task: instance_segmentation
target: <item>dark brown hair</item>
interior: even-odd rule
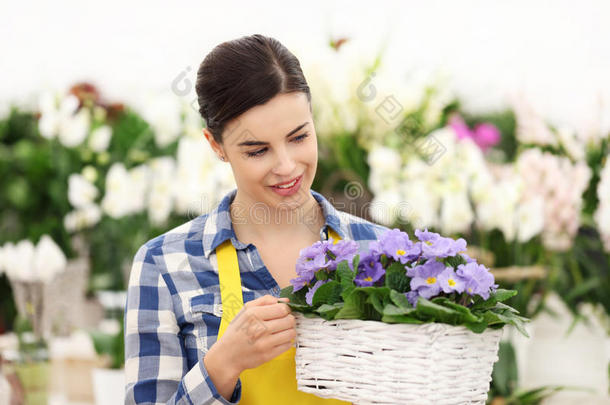
[[[302,71],[298,59],[283,45],[276,39],[259,34],[255,34],[219,44],[205,57],[197,72],[196,89],[200,113],[206,123],[208,129],[218,143],[222,144],[222,134],[227,122],[255,106],[263,104],[278,94],[297,92],[306,93],[311,108],[311,97],[310,90]]]

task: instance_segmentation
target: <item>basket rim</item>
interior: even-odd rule
[[[483,332],[479,333],[474,332],[466,327],[465,325],[453,325],[446,323],[431,321],[427,321],[420,324],[398,323],[391,323],[374,320],[352,319],[339,319],[327,320],[319,316],[311,317],[306,317],[302,312],[292,311],[293,315],[301,321],[312,322],[316,322],[322,325],[327,325],[333,323],[348,324],[352,324],[364,326],[373,324],[377,325],[382,324],[386,325],[390,328],[415,329],[413,330],[435,328],[442,330],[451,330],[456,331],[460,330],[469,332],[476,335],[500,333],[508,326],[505,324],[500,328],[495,328],[487,327]]]

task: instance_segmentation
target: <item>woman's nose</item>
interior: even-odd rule
[[[285,176],[290,175],[294,173],[295,166],[295,161],[291,155],[287,152],[283,151],[277,155],[277,158],[274,169],[274,173],[281,176]]]

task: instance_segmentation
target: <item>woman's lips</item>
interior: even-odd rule
[[[295,183],[292,187],[286,188],[280,188],[275,186],[271,186],[271,189],[276,193],[282,196],[289,196],[295,193],[299,190],[302,180],[303,175],[302,175],[297,178],[297,179]],[[290,182],[286,183],[283,184],[290,184]]]
[[[295,179],[298,179],[302,176],[300,175],[288,181],[281,183],[276,184],[271,186],[272,187],[281,186],[292,183]]]

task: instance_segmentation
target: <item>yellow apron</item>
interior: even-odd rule
[[[240,375],[242,386],[241,405],[348,405],[351,403],[334,399],[327,399],[297,390],[295,358],[296,347],[292,347],[273,359],[255,368],[244,370]],[[243,300],[240,274],[236,252],[230,240],[227,240],[216,248],[219,272],[219,284],[226,287],[221,289],[221,302],[231,302],[238,301],[239,307],[230,311],[223,311],[218,336],[218,341],[222,336],[229,323],[237,312],[243,307]],[[329,228],[330,234],[336,243],[340,238],[338,234]]]

